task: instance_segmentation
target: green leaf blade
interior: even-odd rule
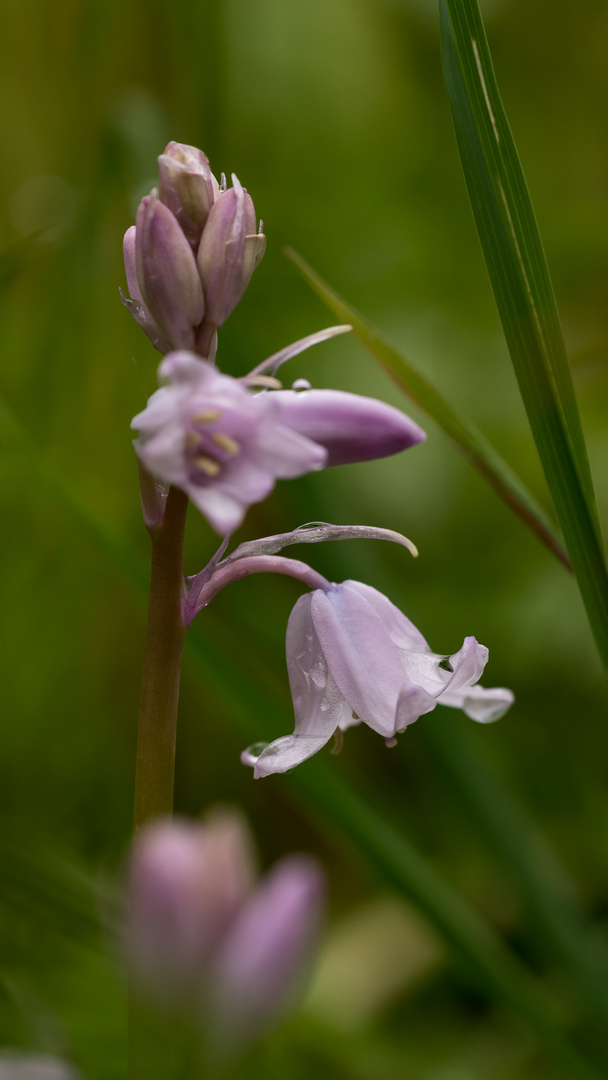
[[[480,431],[455,410],[431,382],[422,374],[352,307],[344,300],[293,250],[286,248],[285,253],[313,290],[338,319],[347,318],[360,342],[378,360],[404,393],[431,417],[497,493],[532,530],[557,558],[571,571],[571,564],[554,524],[523,483]]]
[[[553,289],[527,186],[496,83],[482,20],[476,0],[439,0],[444,76],[470,199],[500,318],[534,437],[600,655],[608,667],[608,575],[582,428],[560,326]]]

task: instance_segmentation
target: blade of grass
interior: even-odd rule
[[[399,352],[385,340],[377,329],[369,323],[343,299],[292,249],[286,248],[284,252],[313,290],[338,319],[351,323],[355,334],[367,350],[378,360],[404,393],[431,417],[501,497],[530,528],[558,559],[571,571],[571,564],[554,524],[519,478],[488,441],[484,435],[454,409],[426,376],[421,373]]]
[[[527,1024],[550,1059],[568,1076],[581,1080],[600,1080],[600,1075],[582,1055],[563,1030],[559,1011],[543,984],[536,980],[477,913],[450,887],[394,827],[388,810],[380,811],[381,794],[366,786],[364,797],[323,760],[315,760],[283,780],[312,813],[329,822],[335,832],[362,854],[376,873],[416,902],[460,955],[467,960],[492,998],[504,1003]],[[237,727],[248,742],[258,735],[249,702],[265,697],[265,712],[276,706],[276,698],[260,680],[260,671],[265,671],[252,647],[248,672],[245,668],[247,638],[233,625],[226,627],[210,610],[205,616],[212,628],[203,636],[199,631],[187,635],[185,654],[203,677],[206,698],[219,697],[227,704]],[[50,479],[63,507],[119,566],[144,601],[147,596],[146,575],[141,562],[122,538],[72,496],[66,483],[49,468],[16,420],[4,407],[0,412],[0,446],[21,463],[26,462],[46,488]],[[234,658],[239,655],[239,680],[234,679]]]
[[[585,995],[587,1007],[608,1031],[608,957],[606,948],[586,931],[584,912],[571,884],[536,825],[528,817],[481,754],[481,748],[472,725],[460,724],[456,726],[438,711],[426,717],[417,734],[431,749],[443,772],[445,778],[483,837],[493,857],[503,864],[516,884],[533,920],[538,941],[553,951],[553,957],[577,973],[576,992]]]
[[[442,63],[463,168],[476,223],[499,314],[533,434],[600,656],[608,668],[608,575],[582,428],[564,345],[551,280],[525,179],[498,90],[481,16],[476,0],[440,0]]]

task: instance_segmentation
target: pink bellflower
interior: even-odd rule
[[[499,719],[515,700],[510,689],[485,689],[477,685],[488,658],[488,650],[473,637],[466,637],[459,651],[449,656],[433,653],[422,635],[406,616],[376,589],[353,580],[325,589],[316,589],[298,599],[289,619],[286,640],[287,665],[295,714],[295,732],[267,744],[256,744],[242,754],[243,763],[253,766],[255,778],[286,771],[315,754],[334,734],[362,722],[381,734],[389,745],[395,745],[395,736],[438,704],[462,709],[469,717],[484,724]]]
[[[407,416],[388,404],[346,392],[323,390],[253,392],[247,381],[220,373],[213,365],[188,351],[171,352],[161,363],[158,374],[168,382],[152,395],[146,408],[133,419],[131,426],[140,433],[134,447],[143,466],[156,480],[182,488],[221,536],[239,527],[249,506],[267,497],[278,479],[296,477],[329,465],[384,457],[423,441],[426,434]],[[267,377],[252,375],[253,381]]]

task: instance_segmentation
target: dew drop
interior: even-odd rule
[[[246,749],[245,754],[253,758],[258,758],[269,744],[266,742],[258,742],[253,744]]]
[[[320,689],[325,687],[327,682],[327,669],[322,659],[320,659],[310,668],[310,677],[315,686]]]
[[[292,389],[296,391],[307,390],[311,389],[311,383],[307,379],[301,378],[297,378],[292,384]]]
[[[343,747],[344,738],[342,730],[338,727],[334,734],[334,740],[332,748],[330,750],[330,754],[334,755],[338,755],[341,751]]]

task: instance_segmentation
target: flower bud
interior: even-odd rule
[[[262,259],[265,249],[265,236],[256,233],[255,209],[250,196],[233,173],[233,187],[216,195],[203,232],[197,255],[198,266],[205,294],[207,316],[216,326],[221,327],[243,295],[255,268]]]
[[[271,392],[271,399],[279,405],[279,416],[282,423],[324,447],[328,453],[327,466],[366,461],[385,457],[399,452],[425,440],[427,435],[416,423],[398,409],[381,401],[351,393],[331,390],[280,390]]]
[[[138,209],[135,242],[136,271],[139,288],[146,307],[168,341],[176,348],[193,348],[195,337],[194,329],[202,322],[205,308],[202,288],[192,250],[176,218],[169,208],[158,200],[154,189],[149,196],[143,198]]]
[[[192,247],[196,251],[215,196],[219,191],[219,186],[210,169],[207,157],[200,149],[184,144],[170,141],[162,155],[158,158],[160,199],[173,213]]]
[[[287,1011],[301,986],[321,920],[324,898],[324,879],[318,864],[311,858],[304,856],[288,856],[278,863],[243,907],[215,961],[210,1006],[211,1034],[221,1050],[229,1053],[244,1047]]]
[[[123,241],[123,252],[127,284],[130,298],[125,297],[121,288],[120,292],[122,301],[157,349],[164,354],[170,350],[170,345],[149,312],[144,303],[139,287],[136,268],[136,227],[132,226],[126,231]]]
[[[248,828],[237,812],[219,809],[205,824],[182,821],[158,821],[143,828],[134,845],[131,866],[128,947],[133,975],[154,997],[167,1001],[180,1001],[201,983],[201,974],[249,891],[254,877],[254,863]]]

